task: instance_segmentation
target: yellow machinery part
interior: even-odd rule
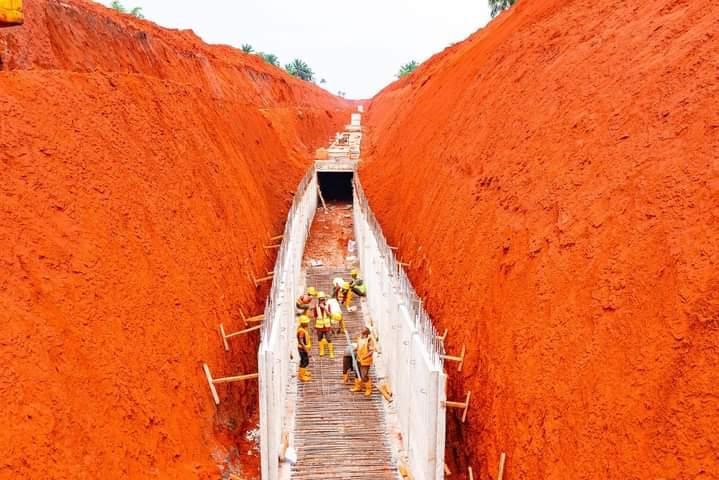
[[[22,0],[0,0],[0,26],[5,26],[20,25],[23,23]]]

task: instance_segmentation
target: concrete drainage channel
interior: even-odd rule
[[[299,454],[298,465],[302,465],[302,448],[295,450],[294,440],[303,436],[297,429],[305,428],[296,415],[302,408],[303,395],[298,395],[296,374],[295,301],[302,291],[305,281],[302,259],[310,228],[317,208],[324,205],[323,191],[335,198],[351,199],[357,257],[368,288],[367,298],[362,303],[366,322],[370,324],[377,341],[378,358],[374,375],[382,381],[384,402],[380,431],[373,431],[369,444],[394,444],[386,467],[375,465],[391,477],[399,477],[401,472],[410,472],[415,479],[442,479],[445,474],[444,460],[446,407],[456,407],[457,402],[447,402],[443,339],[435,330],[393,249],[387,242],[363,192],[356,170],[361,138],[360,116],[357,112],[345,132],[337,135],[328,151],[331,160],[316,161],[300,183],[283,232],[261,327],[261,341],[258,353],[261,470],[263,480],[291,478],[293,470],[289,465],[295,453]],[[348,434],[327,447],[353,452],[367,444],[355,435]],[[363,478],[362,464],[358,462],[356,470],[317,471],[317,478]],[[327,409],[351,410],[356,404],[329,405],[343,401],[336,395],[326,401]],[[218,401],[210,372],[206,370],[213,396]],[[229,377],[226,381],[243,380],[238,377]],[[340,431],[351,427],[339,425]],[[306,473],[297,476],[307,479]]]

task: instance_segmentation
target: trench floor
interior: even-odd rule
[[[320,357],[316,335],[313,331],[313,342],[309,368],[313,377],[310,383],[298,382],[295,420],[294,445],[298,454],[298,461],[291,469],[291,479],[397,479],[396,466],[392,459],[382,397],[376,389],[374,366],[371,372],[374,384],[372,396],[365,397],[362,390],[356,393],[350,392],[350,386],[342,382],[342,357],[348,341],[344,334],[334,335],[335,358]],[[347,204],[331,204],[327,214],[319,207],[312,227],[305,254],[306,284],[331,294],[331,280],[337,276],[349,278],[350,269],[357,264],[347,249],[347,241],[352,238],[351,206]],[[357,311],[349,312],[342,308],[350,339],[356,339],[364,325],[361,301],[354,300]],[[314,267],[309,264],[310,259],[322,261],[322,265]],[[351,373],[350,382],[355,378]]]

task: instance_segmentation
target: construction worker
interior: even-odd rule
[[[366,285],[363,280],[359,276],[359,271],[356,269],[352,269],[351,274],[352,279],[350,283],[351,288],[353,293],[361,297],[365,297],[367,293],[367,289]]]
[[[349,376],[354,369],[353,362],[353,353],[357,348],[357,343],[351,343],[346,347],[345,352],[343,356],[343,384],[350,384]]]
[[[350,312],[350,307],[353,296],[353,292],[351,288],[351,284],[348,282],[344,282],[341,289],[339,291],[339,296],[338,300],[343,303],[346,309]]]
[[[351,390],[352,392],[356,392],[360,391],[362,382],[365,384],[365,390],[364,395],[369,397],[372,393],[372,384],[369,372],[371,366],[373,362],[374,346],[373,341],[370,336],[370,330],[366,326],[363,330],[361,335],[358,339],[356,353],[357,361],[359,365],[360,375],[360,379],[355,379],[355,383]]]
[[[307,382],[311,380],[311,374],[308,369],[309,363],[309,354],[311,350],[311,337],[308,331],[310,321],[309,317],[305,315],[301,315],[299,318],[299,325],[297,332],[298,351],[300,356],[300,360],[298,378],[303,382]]]
[[[341,291],[345,281],[342,277],[335,277],[332,282],[333,289],[332,292],[332,297],[337,299],[337,300],[341,302],[340,298],[339,297],[339,292]]]
[[[306,315],[313,305],[317,293],[314,287],[309,287],[306,292],[301,295],[298,298],[296,302],[297,314],[300,315]]]
[[[330,334],[331,328],[331,317],[326,303],[327,301],[327,296],[324,292],[320,292],[318,296],[318,303],[314,310],[315,312],[315,329],[317,333],[319,348],[319,355],[324,357],[325,346],[327,346],[329,351],[329,357],[334,359],[334,348],[332,343]]]
[[[345,331],[345,324],[341,308],[339,303],[336,298],[331,298],[327,300],[327,305],[331,318],[332,325],[334,333],[337,334]]]

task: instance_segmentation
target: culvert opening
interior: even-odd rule
[[[351,203],[353,199],[353,189],[352,184],[353,176],[353,172],[318,172],[318,183],[325,201],[330,202],[334,202]]]

